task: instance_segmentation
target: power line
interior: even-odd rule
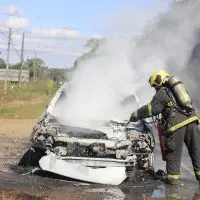
[[[22,17],[18,11],[16,11],[14,15],[16,18],[17,16],[17,19],[22,26],[22,28],[24,24],[23,23],[22,19],[23,15]],[[24,30],[23,29],[23,31],[24,31]]]
[[[14,42],[12,36],[10,39],[10,45],[11,45],[13,50],[14,50],[16,54],[20,61],[21,57],[19,51],[18,51],[16,46]],[[5,40],[6,42],[6,39],[4,38],[0,38],[1,39]]]
[[[12,35],[13,37],[13,31],[12,29],[12,34],[10,38],[10,51],[12,49],[16,54],[18,58],[20,61],[21,64],[21,55],[20,54],[18,45],[16,45],[16,43],[14,41]],[[7,42],[7,38],[6,33],[5,33],[1,31],[0,34],[1,34],[5,37],[1,38],[0,37],[0,41],[1,39]],[[26,32],[25,31],[22,33],[22,37],[24,35],[25,38]],[[24,60],[22,60],[22,65],[24,62]],[[24,50],[23,48],[23,52],[24,54]]]
[[[10,45],[12,45],[12,49],[14,50],[16,54],[19,59],[20,61],[21,59],[21,57],[19,51],[17,49],[15,44],[13,40],[13,38],[11,35],[10,41]],[[7,41],[6,36],[7,35],[3,32],[0,32],[5,38],[0,38],[0,39],[4,39],[2,40]],[[12,31],[12,33],[13,33],[13,32]]]
[[[23,32],[22,38],[22,42],[21,55],[20,68],[19,79],[19,83],[18,85],[20,88],[21,82],[22,68],[23,62],[24,47],[24,41],[25,33]]]
[[[35,81],[36,77],[36,50],[34,53],[34,75],[33,76]]]
[[[21,59],[20,54],[17,49],[14,43],[12,37],[11,40],[12,46],[17,55],[19,59]]]
[[[7,54],[7,58],[6,62],[7,60],[6,64],[5,79],[4,90],[4,94],[6,94],[7,90],[7,74],[9,67],[9,60],[10,48],[10,44],[12,35],[12,31],[10,27],[9,29],[8,41]]]

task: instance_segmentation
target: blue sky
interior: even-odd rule
[[[89,36],[93,34],[97,34],[101,31],[101,27],[100,23],[103,16],[110,12],[118,12],[122,9],[126,9],[132,7],[130,6],[146,9],[149,7],[151,0],[56,0],[58,1],[52,0],[42,0],[38,1],[38,0],[33,1],[23,0],[1,0],[1,6],[15,5],[21,9],[25,12],[25,16],[30,20],[33,26],[50,28],[55,27],[67,27],[74,28],[80,30],[81,34]]]
[[[137,31],[143,28],[146,22],[156,16],[158,12],[165,10],[167,7],[167,3],[162,3],[157,0],[56,0],[33,0],[35,1],[27,0],[1,0],[0,5],[0,18],[7,21],[11,16],[6,15],[3,11],[6,8],[11,6],[17,9],[17,15],[23,13],[23,18],[19,19],[19,15],[15,22],[12,15],[11,23],[19,23],[23,21],[25,30],[29,30],[38,36],[38,29],[43,29],[46,35],[48,30],[52,30],[53,37],[51,37],[52,41],[46,41],[45,46],[43,41],[38,40],[28,45],[33,45],[33,51],[35,47],[34,45],[45,47],[45,49],[52,49],[53,52],[56,47],[58,38],[54,33],[54,29],[68,28],[77,31],[77,35],[75,36],[68,35],[62,43],[69,44],[69,40],[71,39],[74,45],[71,44],[66,47],[61,47],[66,49],[75,51],[75,53],[80,53],[84,50],[83,45],[90,36],[123,34],[131,36]],[[44,59],[47,59],[47,63],[52,66],[63,67],[67,65],[72,65],[77,56],[78,55],[70,55],[66,53],[65,56],[60,55],[47,52],[43,49],[41,53],[37,50]],[[27,49],[27,57],[30,57],[31,48]],[[16,55],[12,55],[13,62],[17,59]],[[20,41],[16,38],[16,45],[20,45]],[[37,29],[37,31],[33,31],[33,29]],[[46,39],[45,35],[42,39]],[[47,45],[49,44],[53,44],[53,46]],[[31,40],[30,37],[26,40]],[[3,56],[6,53],[2,53]]]

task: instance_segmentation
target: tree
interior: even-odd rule
[[[5,69],[6,68],[6,64],[4,60],[0,58],[0,67],[1,69]]]
[[[13,69],[20,69],[21,64],[19,63],[17,63],[13,65],[10,67]]]
[[[42,75],[42,70],[45,65],[45,63],[43,59],[39,58],[30,58],[29,60],[28,58],[24,64],[24,68],[28,69],[30,71],[29,74],[31,78],[35,77],[33,76],[38,77]]]
[[[66,77],[66,74],[67,70],[65,69],[53,68],[51,69],[50,70],[50,74],[49,74],[51,79],[56,82],[58,83],[61,82],[65,81]]]

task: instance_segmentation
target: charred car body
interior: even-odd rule
[[[26,159],[27,165],[38,166],[43,170],[48,171],[67,177],[84,181],[97,183],[117,185],[120,184],[136,169],[148,170],[153,168],[153,152],[155,144],[151,126],[146,121],[142,121],[135,123],[131,123],[127,125],[127,121],[120,122],[115,120],[105,121],[104,126],[106,131],[94,130],[66,125],[61,123],[58,118],[52,115],[52,109],[63,95],[66,90],[66,85],[63,85],[58,91],[46,110],[36,123],[31,134],[32,147],[22,158],[19,164],[23,165]],[[112,133],[117,136],[113,138],[108,137],[107,131]],[[116,137],[120,134],[120,138]]]

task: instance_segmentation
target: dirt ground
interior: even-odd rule
[[[0,119],[0,138],[4,137],[8,137],[14,139],[25,138],[27,139],[29,137],[33,127],[36,120],[30,119]]]
[[[21,119],[23,120],[17,119],[0,119],[0,146],[1,144],[0,153],[0,159],[14,159],[18,158],[23,150],[24,149],[25,149],[29,142],[30,133],[31,133],[35,120],[31,120]]]

